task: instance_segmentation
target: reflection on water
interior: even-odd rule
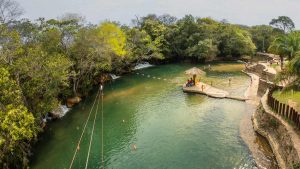
[[[254,168],[255,164],[246,145],[242,141],[239,132],[240,122],[247,107],[244,102],[224,99],[214,99],[199,95],[187,94],[182,92],[180,86],[188,78],[183,71],[195,65],[186,64],[173,64],[154,67],[136,71],[140,74],[133,74],[121,77],[113,83],[105,85],[104,106],[104,154],[106,168],[120,168],[124,169],[143,168],[201,168],[205,169],[216,168],[220,169],[235,168]],[[61,120],[57,121],[49,126],[49,130],[42,135],[41,140],[35,147],[35,153],[31,164],[31,168],[68,168],[84,123],[88,115],[91,103],[95,96],[94,95],[71,110],[68,115]],[[236,95],[243,96],[250,80],[236,69],[241,64],[234,64],[234,71],[218,72],[214,71],[214,64],[212,70],[207,72],[207,77],[202,77],[203,81],[212,81],[215,85]],[[89,162],[89,168],[97,168],[101,166],[101,116],[98,115]],[[91,117],[73,168],[84,168],[87,154],[93,119]],[[232,85],[228,85],[228,77],[233,77]],[[137,150],[133,151],[131,145],[137,145]],[[223,67],[231,67],[230,64],[222,64]],[[150,77],[140,75],[142,74],[149,75]],[[219,64],[216,69],[220,70]]]

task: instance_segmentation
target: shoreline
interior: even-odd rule
[[[263,168],[274,169],[278,168],[278,166],[276,158],[269,143],[264,137],[260,135],[254,130],[251,118],[255,112],[259,105],[260,97],[257,96],[258,87],[259,83],[259,76],[256,75],[252,73],[250,73],[243,71],[244,73],[252,79],[250,84],[246,91],[245,90],[244,96],[250,99],[246,101],[246,103],[248,107],[242,120],[241,119],[240,128],[240,135],[243,140],[248,147],[256,163],[258,168]]]

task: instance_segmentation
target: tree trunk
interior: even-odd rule
[[[283,70],[283,65],[284,57],[280,55],[280,62],[281,70]]]
[[[77,96],[76,83],[75,77],[73,80],[73,92],[74,96]]]

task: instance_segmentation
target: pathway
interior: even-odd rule
[[[206,95],[211,97],[218,98],[224,98],[228,96],[229,94],[228,92],[223,90],[219,89],[216,88],[206,84],[202,82],[200,82],[196,85],[191,87],[186,87],[185,83],[183,86],[183,90],[184,92],[193,93],[197,93]],[[202,89],[202,85],[204,85],[205,86],[203,90]]]
[[[266,68],[264,71],[268,72],[275,75],[277,74],[277,71],[267,63],[259,63],[265,66]]]
[[[259,169],[260,168],[272,168],[275,164],[272,162],[277,160],[273,159],[272,158],[272,151],[267,149],[262,145],[263,143],[258,137],[255,131],[254,131],[251,118],[256,109],[259,104],[260,99],[257,95],[259,83],[259,78],[256,74],[244,72],[245,73],[252,79],[251,82],[244,95],[244,96],[249,99],[246,101],[248,107],[245,113],[245,115],[241,121],[240,126],[240,133],[242,138],[248,146]]]

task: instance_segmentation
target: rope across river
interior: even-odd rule
[[[88,168],[89,158],[91,148],[93,137],[96,120],[97,116],[99,103],[100,99],[99,94],[101,94],[102,98],[101,96],[102,108],[101,107],[102,115],[102,168],[104,168],[103,145],[103,87],[104,86],[100,85],[97,91],[97,93],[90,111],[86,120],[84,124],[84,126],[81,135],[79,139],[76,147],[75,150],[73,157],[70,164],[69,169],[72,169],[73,165],[74,162],[77,154],[80,149],[80,145],[84,134],[86,130],[87,125],[94,107],[97,100],[98,99],[95,115],[94,117],[92,130],[90,138],[89,146],[86,160],[85,169],[87,169]]]

